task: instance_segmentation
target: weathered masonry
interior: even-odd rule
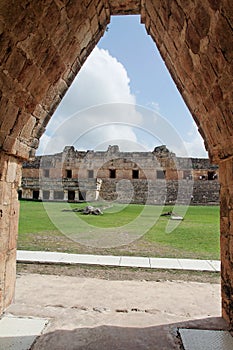
[[[19,192],[20,198],[48,201],[76,201],[115,200],[121,202],[128,202],[130,192],[132,191],[130,202],[135,203],[160,204],[188,203],[195,204],[219,204],[218,166],[211,164],[208,159],[188,158],[177,157],[164,146],[158,146],[151,152],[120,152],[118,145],[108,147],[108,151],[76,151],[73,146],[66,146],[61,153],[36,157],[34,161],[23,163],[22,182]],[[178,199],[178,190],[181,191]]]
[[[1,234],[0,253],[0,313],[11,303],[14,294],[17,233],[19,204],[17,191],[20,183],[22,163],[34,155],[37,148],[39,139],[55,109],[84,62],[103,34],[112,16],[116,15],[139,14],[148,33],[157,45],[168,69],[186,103],[189,108],[203,138],[211,161],[219,166],[221,239],[222,281],[222,308],[223,316],[233,328],[233,167],[233,98],[232,94],[233,56],[233,9],[231,0],[111,0],[45,0],[41,1],[23,0],[1,0],[0,5],[0,96],[1,100],[0,111],[0,163],[0,230]]]

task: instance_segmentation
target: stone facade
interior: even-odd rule
[[[36,157],[34,161],[24,163],[22,173],[22,184],[20,190],[20,198],[40,200],[78,201],[82,200],[93,201],[98,199],[132,203],[163,204],[187,203],[191,201],[191,204],[219,204],[218,166],[210,164],[209,159],[187,158],[177,157],[164,146],[158,146],[151,152],[120,152],[118,145],[108,147],[108,151],[76,151],[73,146],[66,146],[61,153]]]
[[[55,109],[87,57],[103,34],[112,15],[140,14],[142,22],[158,47],[168,69],[186,103],[189,108],[203,138],[212,162],[219,165],[220,182],[222,274],[223,316],[233,327],[233,277],[232,228],[233,224],[232,205],[232,183],[233,179],[232,168],[233,146],[232,106],[233,44],[233,18],[232,1],[228,0],[173,0],[85,0],[81,1],[51,0],[36,1],[28,0],[17,1],[9,0],[2,0],[0,4],[0,100],[0,136],[2,173],[0,178],[1,186],[0,204],[1,236],[0,257],[1,261],[0,302],[1,313],[11,301],[14,289],[14,268],[18,217],[16,201],[21,163],[35,154],[39,139]]]

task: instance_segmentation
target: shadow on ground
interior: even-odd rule
[[[89,328],[78,328],[71,330],[67,330],[63,329],[50,332],[44,334],[39,337],[33,346],[31,350],[132,350],[153,350],[162,350],[183,349],[179,336],[178,329],[183,328],[208,329],[226,330],[227,326],[224,320],[218,317],[211,317],[208,318],[191,321],[170,324],[152,327],[139,328],[135,327],[123,327],[102,325],[97,327]]]

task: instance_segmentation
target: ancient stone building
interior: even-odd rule
[[[155,204],[175,204],[178,200],[178,189],[183,191],[179,197],[179,203],[204,204],[219,204],[218,166],[209,163],[209,159],[187,158],[177,157],[164,146],[158,146],[151,152],[120,152],[119,146],[109,146],[107,151],[76,151],[73,146],[64,148],[63,152],[57,154],[36,157],[34,161],[23,163],[22,182],[19,192],[22,199],[26,199],[62,201],[94,201],[98,199],[123,202]]]
[[[0,111],[0,141],[1,145],[0,188],[0,230],[1,234],[0,255],[0,313],[11,303],[14,293],[17,232],[19,204],[17,191],[20,183],[22,162],[34,156],[38,141],[55,109],[85,60],[103,34],[112,15],[140,14],[142,22],[158,47],[168,69],[186,103],[189,108],[203,138],[211,160],[219,166],[221,220],[222,302],[223,317],[233,326],[233,173],[232,77],[233,39],[232,33],[233,21],[232,0],[86,0],[81,1],[53,0],[34,1],[30,0],[15,1],[11,0],[2,0],[0,4],[0,96],[1,100]]]

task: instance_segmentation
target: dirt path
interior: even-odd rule
[[[102,266],[78,265],[80,266],[49,264],[29,264],[17,263],[17,269],[18,273],[35,273],[52,275],[97,278],[108,280],[134,280],[157,281],[172,281],[201,282],[216,283],[216,284],[220,283],[220,274],[218,273],[205,272],[191,271],[165,270],[137,268],[114,267]]]
[[[101,278],[96,278],[20,273],[17,278],[15,303],[7,310],[11,314],[23,316],[41,317],[49,320],[49,324],[33,346],[31,350],[111,350],[133,349],[138,350],[152,349],[165,350],[180,349],[180,342],[178,334],[178,327],[210,328],[223,329],[225,325],[220,317],[220,285],[213,283],[204,283],[177,281],[115,280],[109,280]]]

